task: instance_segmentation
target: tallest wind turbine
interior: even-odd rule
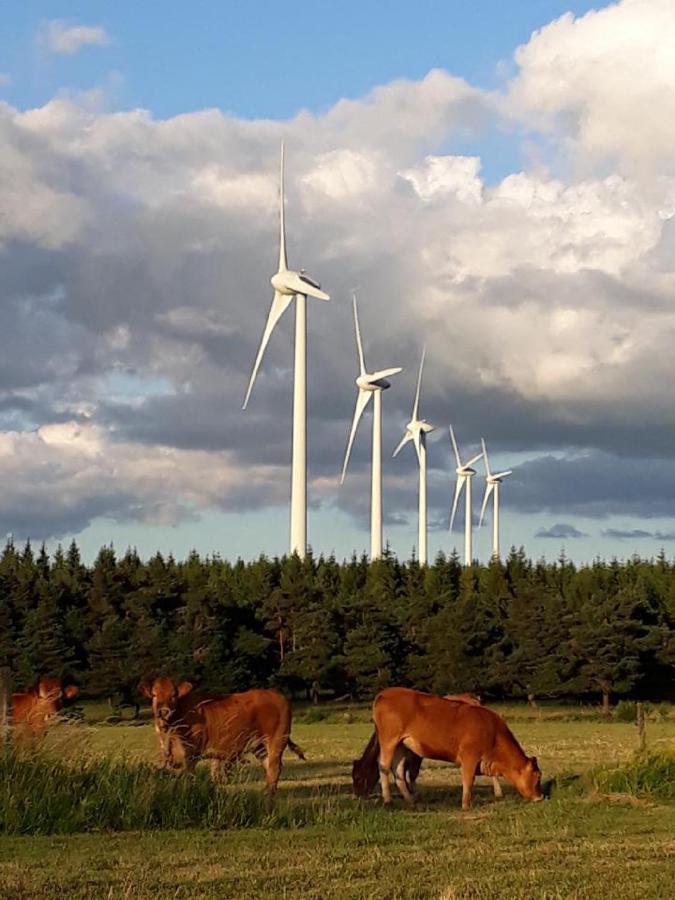
[[[275,292],[251,375],[242,409],[247,407],[255,379],[272,332],[280,318],[295,297],[296,302],[292,458],[290,532],[290,551],[304,558],[307,544],[306,533],[307,502],[306,487],[307,472],[306,453],[306,296],[329,301],[329,295],[320,289],[320,285],[309,277],[303,269],[298,272],[289,269],[287,260],[284,207],[284,147],[282,142],[280,166],[280,238],[278,271],[269,279]]]

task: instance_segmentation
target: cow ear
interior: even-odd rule
[[[63,689],[63,694],[66,699],[72,699],[77,696],[79,692],[79,688],[75,685],[69,685]]]
[[[186,695],[191,691],[193,687],[192,683],[188,682],[189,681],[185,681],[178,685],[177,690],[178,697],[182,697]]]
[[[153,697],[152,696],[152,686],[147,682],[141,682],[138,686],[138,693],[142,696],[149,698]]]
[[[535,756],[531,756],[533,757],[530,757],[530,762],[532,766],[532,767],[536,772],[539,769],[538,764],[537,758]]]
[[[51,692],[45,683],[42,679],[38,682],[37,689],[37,696],[41,699],[45,699],[49,696]]]

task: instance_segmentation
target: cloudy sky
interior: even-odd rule
[[[275,333],[247,412],[240,406],[269,304],[277,251],[277,189],[279,141],[287,146],[287,217],[290,265],[305,268],[332,294],[330,304],[309,302],[309,540],[316,551],[347,554],[368,547],[370,413],[365,415],[343,489],[337,483],[355,396],[356,359],[349,295],[357,289],[368,364],[375,368],[404,366],[384,400],[386,539],[405,557],[416,541],[416,466],[412,447],[389,459],[409,417],[420,350],[428,346],[421,413],[437,427],[429,439],[431,550],[461,548],[462,516],[451,535],[446,524],[455,481],[447,428],[451,422],[467,455],[486,437],[493,467],[514,469],[503,488],[502,544],[523,544],[532,556],[650,555],[675,542],[675,116],[675,0],[626,0],[606,6],[549,0],[396,3],[383,19],[381,2],[348,0],[320,13],[309,0],[246,4],[82,3],[25,2],[6,14],[0,45],[0,532],[54,543],[76,536],[89,558],[102,543],[185,554],[191,547],[232,557],[287,549],[293,316],[288,312]],[[483,528],[474,545],[482,559],[489,553],[489,528]],[[475,484],[476,512],[484,489],[480,475]]]

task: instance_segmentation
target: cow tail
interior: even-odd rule
[[[306,760],[303,750],[289,737],[287,746],[298,758],[302,760]]]

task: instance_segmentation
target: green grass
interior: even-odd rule
[[[83,790],[66,786],[69,776],[77,780],[88,766],[106,786],[113,827],[139,830],[0,837],[0,897],[4,898],[221,898],[297,897],[310,898],[582,898],[667,897],[675,880],[675,808],[672,797],[653,788],[672,777],[670,767],[659,773],[655,756],[635,757],[637,731],[634,725],[552,708],[538,711],[503,708],[526,751],[537,755],[546,778],[570,773],[545,803],[528,804],[507,787],[503,802],[493,801],[489,781],[481,778],[471,812],[461,813],[458,771],[438,764],[425,764],[420,779],[420,801],[417,808],[384,810],[378,797],[359,803],[350,796],[350,761],[366,744],[371,728],[360,708],[344,711],[329,709],[325,720],[305,724],[297,715],[292,734],[309,756],[305,764],[288,754],[275,810],[269,811],[261,797],[262,780],[255,765],[246,770],[253,783],[214,788],[205,769],[192,780],[161,773],[149,765],[157,753],[152,725],[108,724],[63,725],[53,728],[44,747],[53,769],[42,793],[56,792],[60,777],[75,809]],[[675,719],[650,720],[647,730],[650,752],[675,746]],[[3,775],[0,790],[18,790],[17,781]],[[85,722],[101,722],[99,714],[88,708]],[[96,816],[90,815],[81,828],[96,828]],[[209,827],[184,828],[199,819]],[[155,803],[155,819],[146,815]],[[167,791],[157,801],[153,791]]]

